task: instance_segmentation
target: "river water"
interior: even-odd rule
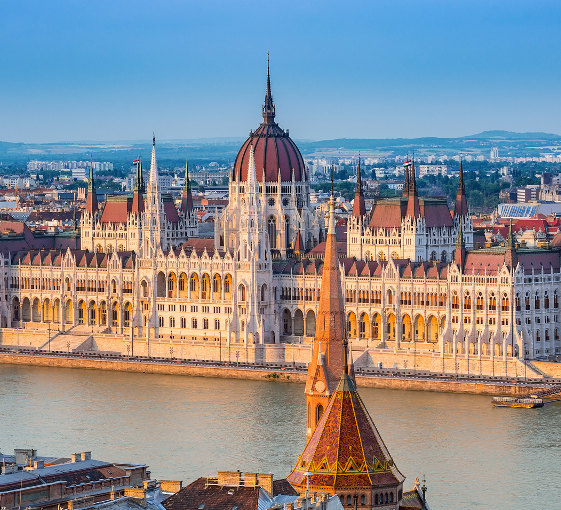
[[[305,401],[302,384],[295,384],[53,368],[0,365],[0,451],[7,453],[17,447],[34,447],[41,455],[68,456],[73,452],[92,450],[92,458],[120,462],[148,463],[154,478],[192,480],[199,476],[215,474],[219,470],[271,472],[278,478],[287,476],[305,444]],[[561,509],[561,403],[534,410],[492,408],[489,397],[468,395],[362,388],[360,393],[397,466],[407,478],[405,488],[412,488],[416,476],[426,475],[428,489],[427,497],[432,510],[493,509]]]

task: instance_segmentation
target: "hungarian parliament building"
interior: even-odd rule
[[[275,120],[275,110],[268,76],[262,123],[243,143],[230,173],[229,203],[215,223],[214,239],[200,239],[187,170],[180,204],[158,187],[157,143],[153,143],[148,182],[144,182],[139,162],[134,193],[98,202],[94,177],[90,171],[86,208],[80,218],[80,248],[4,250],[1,259],[4,272],[1,311],[2,328],[51,329],[67,332],[82,325],[101,335],[135,339],[139,346],[159,343],[209,345],[218,341],[250,348],[256,362],[273,346],[311,344],[315,333],[326,232],[326,210],[310,205],[310,175],[297,145]],[[370,212],[366,210],[359,163],[352,215],[347,222],[346,243],[337,243],[347,319],[347,332],[353,351],[401,352],[412,349],[444,355],[534,359],[561,353],[559,302],[560,286],[560,251],[556,249],[521,249],[510,234],[503,246],[476,250],[474,246],[474,231],[461,172],[453,211],[444,199],[418,196],[414,163],[406,169],[402,196],[377,200]]]

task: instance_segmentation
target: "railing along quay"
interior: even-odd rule
[[[261,371],[279,371],[284,374],[301,374],[307,372],[307,363],[281,363],[267,362],[257,363],[229,361],[216,361],[178,358],[171,357],[141,356],[124,355],[111,353],[83,352],[53,351],[24,348],[0,347],[0,353],[30,356],[51,357],[56,357],[72,359],[80,358],[85,359],[171,365],[182,365],[202,367],[211,367],[227,369],[245,369]],[[454,382],[542,387],[547,391],[554,393],[561,392],[561,380],[550,378],[518,378],[499,376],[483,376],[475,374],[468,375],[462,374],[446,374],[419,370],[390,368],[383,369],[377,368],[355,368],[355,374],[360,377],[389,378],[408,380],[445,381]]]

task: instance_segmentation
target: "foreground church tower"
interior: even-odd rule
[[[345,313],[340,272],[335,235],[334,200],[333,194],[329,202],[329,219],[321,288],[321,294],[316,323],[316,329],[312,359],[309,365],[305,391],[307,403],[307,438],[311,437],[327,406],[330,398],[338,384],[345,368],[345,354],[344,341],[346,337]]]

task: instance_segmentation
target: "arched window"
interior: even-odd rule
[[[246,301],[246,290],[245,285],[241,284],[240,284],[238,288],[238,296],[239,300],[243,302]]]
[[[366,501],[366,498],[364,494],[362,495],[361,495],[360,499],[360,503],[361,505],[365,505]]]
[[[464,309],[467,310],[471,310],[471,305],[472,307],[471,301],[471,297],[469,293],[466,293],[464,299]]]
[[[509,299],[506,294],[503,294],[501,304],[502,311],[509,311]]]
[[[268,232],[270,247],[272,249],[276,249],[276,220],[274,216],[270,216],[267,223]]]
[[[540,298],[538,292],[536,292],[535,295],[535,308],[536,310],[540,309]]]
[[[483,297],[481,293],[479,293],[477,297],[476,305],[476,309],[479,310],[483,310]]]
[[[530,310],[530,296],[528,291],[525,296],[525,308],[526,310]]]
[[[544,296],[544,308],[547,309],[551,306],[550,305],[549,296],[547,291],[545,291]]]
[[[493,311],[496,311],[496,298],[494,294],[492,292],[489,299],[489,309]]]
[[[315,415],[316,421],[316,426],[319,422],[323,414],[324,410],[323,406],[320,404],[318,404],[316,408],[316,417]]]

